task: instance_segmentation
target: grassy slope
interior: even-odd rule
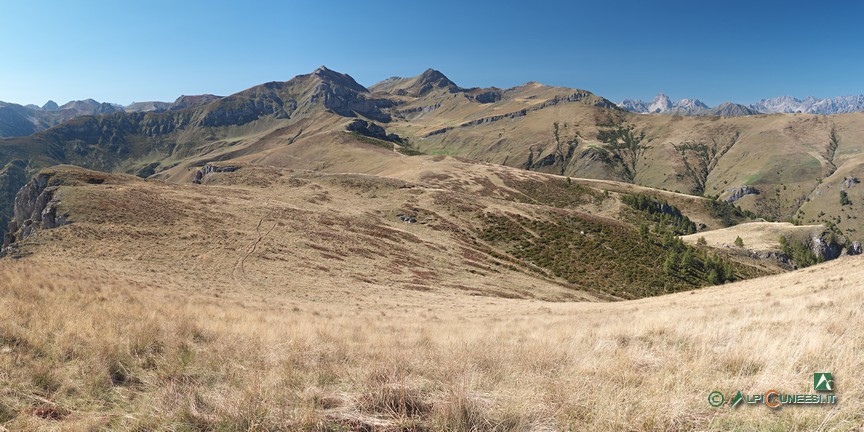
[[[244,165],[239,172],[213,176],[206,187],[141,181],[129,176],[111,176],[105,185],[80,185],[62,189],[56,196],[74,224],[46,232],[23,243],[20,254],[58,254],[79,260],[142,261],[164,272],[180,271],[201,279],[233,280],[270,289],[326,277],[332,284],[372,284],[416,290],[464,291],[484,295],[560,300],[632,298],[707,285],[707,273],[698,257],[693,271],[668,280],[662,266],[666,251],[660,232],[641,239],[638,228],[648,216],[619,203],[620,195],[566,182],[563,178],[500,167],[426,157],[412,160],[424,163],[429,171],[414,170],[420,177],[383,177],[355,174],[302,173]],[[70,167],[60,167],[49,171],[62,178],[86,176],[88,172]],[[397,219],[400,214],[416,217],[418,224],[404,224]],[[541,257],[549,255],[552,243],[561,247],[552,261]],[[738,268],[738,277],[753,277],[752,269]],[[516,243],[536,244],[531,251],[521,250]],[[565,262],[572,261],[585,265],[577,271]],[[520,229],[506,225],[518,220]],[[384,151],[373,146],[368,151]]]
[[[847,215],[854,206],[841,211],[836,189],[845,176],[863,178],[860,142],[864,139],[864,114],[859,113],[831,116],[803,115],[769,115],[721,118],[658,116],[615,113],[581,103],[564,103],[527,113],[527,115],[464,127],[456,127],[441,134],[426,136],[430,131],[445,125],[456,126],[482,116],[476,111],[482,107],[484,116],[498,115],[537,105],[539,101],[552,96],[541,92],[537,95],[512,94],[502,102],[482,105],[460,102],[453,96],[443,101],[441,108],[393,125],[393,129],[404,136],[414,136],[414,146],[429,154],[444,154],[521,167],[526,163],[530,150],[547,156],[553,152],[552,123],[562,124],[562,136],[572,137],[577,131],[582,138],[575,157],[564,170],[567,176],[602,179],[619,179],[616,173],[584,150],[601,144],[595,139],[599,124],[612,115],[645,129],[652,147],[637,170],[636,182],[641,185],[689,193],[692,183],[682,173],[681,159],[671,145],[689,141],[711,142],[712,137],[723,141],[739,133],[739,140],[720,160],[708,178],[706,194],[727,197],[732,189],[751,184],[761,191],[760,195],[746,197],[739,202],[742,207],[778,219],[797,217],[805,222],[826,222],[831,218],[841,217],[841,228],[853,237],[864,228],[864,221]],[[833,157],[828,150],[831,126],[836,128],[839,145]],[[557,173],[561,166],[555,165],[541,169]],[[837,167],[836,173],[828,178],[832,165]],[[418,105],[429,105],[433,101],[416,101]],[[851,193],[858,199],[859,192],[854,188]],[[818,216],[824,208],[828,216]],[[795,213],[803,205],[802,214]]]
[[[819,236],[826,230],[824,225],[803,225],[797,226],[790,223],[778,222],[750,222],[727,228],[708,231],[681,237],[686,242],[695,244],[700,238],[704,238],[709,246],[726,248],[733,247],[737,237],[741,237],[746,249],[757,251],[782,251],[779,240],[783,236],[790,240],[806,241],[814,235]]]
[[[146,250],[125,250],[129,261],[75,260],[58,253],[0,262],[0,306],[5,312],[0,319],[0,423],[9,430],[214,430],[332,430],[364,428],[458,430],[674,430],[776,430],[853,429],[862,422],[864,391],[857,377],[862,367],[862,293],[857,288],[864,280],[860,258],[846,258],[798,272],[663,297],[615,303],[553,303],[404,290],[354,282],[340,285],[301,280],[262,292],[257,287],[224,278],[196,279],[180,264],[167,273]],[[707,403],[708,392],[763,391],[810,392],[813,371],[832,371],[841,403],[835,410],[819,407],[785,408],[773,413],[765,407],[711,408]]]

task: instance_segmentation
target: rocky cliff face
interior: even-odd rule
[[[14,214],[8,226],[8,231],[4,236],[3,246],[0,252],[0,256],[4,256],[10,253],[15,247],[15,243],[22,241],[40,229],[51,229],[67,224],[69,215],[60,211],[60,201],[56,195],[59,185],[52,181],[53,173],[47,172],[36,174],[16,195],[14,201]]]
[[[728,202],[734,202],[748,195],[758,195],[760,192],[753,186],[746,185],[739,188],[728,189],[728,191],[733,193],[725,200]]]
[[[197,171],[194,177],[193,182],[195,184],[201,184],[204,180],[207,175],[213,173],[229,172],[233,172],[237,171],[240,167],[233,165],[217,165],[210,163],[208,163]]]
[[[0,233],[5,232],[9,222],[12,221],[14,200],[17,193],[28,181],[26,170],[27,162],[19,159],[10,162],[0,169]]]
[[[815,234],[811,237],[810,242],[812,252],[818,257],[825,261],[836,259],[842,254],[842,247],[832,238],[826,233],[821,234]]]

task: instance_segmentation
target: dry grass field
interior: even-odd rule
[[[554,208],[517,194],[504,168],[481,164],[461,172],[452,160],[423,158],[424,168],[407,168],[405,178],[303,173],[260,167],[207,177],[204,185],[179,185],[60,167],[54,172],[71,180],[56,195],[72,224],[38,232],[23,242],[14,256],[0,261],[0,430],[261,431],[363,431],[428,430],[473,431],[860,430],[864,418],[862,286],[864,275],[861,258],[850,257],[791,273],[639,300],[599,303],[599,293],[567,285],[542,274],[494,264],[465,233],[479,223],[475,212],[507,212],[539,217]],[[707,396],[711,392],[811,392],[813,372],[833,372],[840,402],[834,407],[710,407]],[[554,210],[612,215],[619,211],[616,199]],[[399,222],[399,213],[416,215],[417,224]]]
[[[751,222],[737,225],[732,227],[714,230],[702,233],[692,234],[681,238],[686,242],[694,244],[702,237],[709,246],[721,248],[733,248],[737,237],[741,238],[746,249],[757,251],[781,251],[780,238],[785,237],[789,240],[797,239],[802,241],[814,235],[820,235],[827,229],[822,225],[796,225],[786,222]]]
[[[192,291],[171,275],[78,265],[60,260],[29,258],[0,262],[0,311],[0,425],[7,430],[408,430],[860,430],[864,408],[862,314],[864,271],[859,258],[847,258],[794,273],[643,300],[612,303],[565,303],[464,296],[446,301],[434,293],[402,298],[396,290],[383,287],[369,291],[381,301],[359,307],[350,296],[325,302],[246,292],[242,299]],[[711,408],[706,401],[709,391],[763,391],[811,392],[812,372],[830,371],[835,375],[839,404],[834,407],[786,407],[773,411],[767,407]]]

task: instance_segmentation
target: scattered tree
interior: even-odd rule
[[[635,125],[624,123],[613,123],[612,125],[599,131],[597,136],[599,140],[606,144],[602,149],[613,155],[612,161],[617,162],[622,169],[625,179],[631,183],[635,182],[636,172],[641,163],[643,157],[646,152],[653,147],[647,145],[652,139],[646,139],[646,133],[644,129],[637,132]]]
[[[850,205],[852,204],[848,196],[847,192],[843,190],[841,190],[839,194],[840,194],[840,202],[842,206]]]
[[[559,175],[563,175],[579,144],[580,134],[575,130],[571,136],[562,136],[562,132],[569,126],[566,123],[562,125],[557,122],[553,122],[554,154],[554,162],[559,166]]]
[[[707,144],[703,141],[687,141],[677,145],[673,144],[673,147],[678,153],[681,158],[683,166],[683,171],[682,175],[688,178],[694,184],[691,188],[691,192],[696,195],[704,195],[708,178],[722,157],[739,139],[740,133],[736,131],[731,137],[718,140],[717,138],[711,138],[711,143]]]
[[[827,163],[826,164],[824,178],[830,177],[837,169],[834,161],[837,150],[839,146],[839,138],[836,131],[836,125],[832,122],[829,134],[829,141],[826,150],[825,159]]]
[[[649,229],[647,225],[643,222],[640,226],[639,228],[640,236],[641,238],[646,239],[649,237]]]
[[[743,247],[744,245],[743,239],[739,236],[737,236],[734,242],[735,246],[739,247]]]
[[[664,270],[667,275],[673,275],[677,273],[679,266],[679,257],[677,252],[673,250],[667,257],[664,263]]]
[[[689,248],[681,256],[680,266],[682,270],[686,270],[691,268],[694,264],[694,259]]]

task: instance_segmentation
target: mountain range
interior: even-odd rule
[[[821,99],[810,96],[802,100],[787,96],[766,99],[748,105],[726,102],[713,108],[698,99],[685,98],[674,102],[665,93],[659,93],[650,103],[637,99],[626,99],[616,105],[629,112],[640,113],[691,116],[741,116],[783,113],[835,114],[864,111],[864,94]],[[51,101],[40,107],[36,105],[21,105],[0,101],[0,137],[10,137],[27,136],[80,116],[108,114],[118,112],[160,112],[185,108],[210,103],[223,97],[210,94],[181,96],[173,102],[150,101],[133,103],[126,105],[100,102],[90,99],[66,102],[63,106]],[[371,86],[369,90],[375,92],[388,92],[398,96],[421,96],[435,89],[444,89],[451,92],[460,92],[483,103],[494,102],[501,99],[501,89],[493,87],[486,89],[462,89],[439,71],[430,70],[416,77],[410,78],[393,77]],[[416,93],[409,94],[409,88]]]
[[[206,94],[193,96],[182,96],[173,102],[137,102],[124,106],[119,104],[100,102],[91,99],[72,101],[62,105],[50,100],[42,106],[32,105],[22,105],[0,101],[0,137],[8,137],[27,136],[80,116],[109,114],[119,112],[133,113],[138,112],[157,112],[185,108],[196,105],[211,102],[220,98],[219,96]]]
[[[763,114],[792,113],[823,114],[838,114],[864,111],[864,95],[855,95],[830,98],[817,98],[810,96],[802,100],[787,96],[764,99],[756,103],[746,105],[726,102],[716,107],[712,108],[699,100],[686,98],[674,102],[666,94],[660,93],[650,102],[639,100],[626,99],[617,105],[621,108],[631,112],[640,113],[693,116],[739,116]]]
[[[226,97],[182,97],[167,109],[156,105],[79,116],[32,135],[0,139],[0,189],[0,214],[7,221],[13,211],[12,198],[28,176],[42,167],[63,164],[177,182],[193,182],[197,171],[212,161],[263,164],[288,168],[361,173],[388,163],[368,151],[370,146],[398,156],[425,155],[451,156],[557,175],[632,183],[647,187],[720,198],[767,218],[831,223],[850,235],[864,231],[864,219],[843,217],[862,203],[854,179],[864,177],[858,143],[862,141],[861,114],[734,117],[734,112],[750,110],[738,105],[722,106],[722,117],[645,116],[627,112],[606,99],[585,90],[550,86],[532,82],[506,89],[462,87],[432,68],[412,78],[393,77],[366,88],[348,75],[323,67],[283,82],[264,83]],[[114,106],[87,101],[54,111],[6,105],[7,109],[25,117],[85,109],[111,111]],[[657,109],[706,109],[696,100],[673,103],[663,96],[648,106]],[[838,205],[837,188],[848,190],[851,207]],[[620,147],[622,136],[629,147]]]

